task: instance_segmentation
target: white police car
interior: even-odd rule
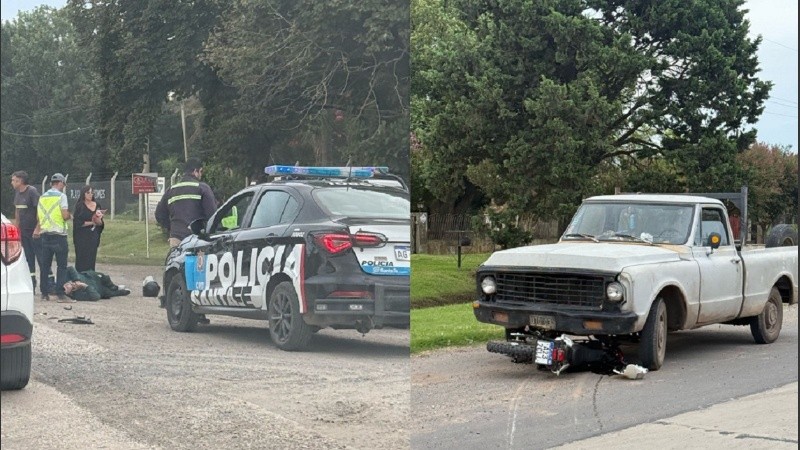
[[[8,220],[4,215],[0,215],[0,270],[2,274],[0,294],[0,389],[5,390],[21,389],[28,384],[31,368],[31,341],[33,325],[34,293],[30,274],[22,246],[20,230]]]
[[[268,320],[271,339],[282,350],[299,350],[307,346],[313,333],[321,328],[354,329],[362,333],[385,327],[408,328],[410,313],[410,205],[407,186],[384,167],[317,167],[269,166],[264,172],[277,178],[270,182],[248,187],[237,193],[221,206],[207,223],[192,223],[192,234],[168,255],[164,274],[165,302],[169,324],[176,331],[194,330],[203,315],[216,314]]]

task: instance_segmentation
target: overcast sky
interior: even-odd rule
[[[758,132],[758,140],[771,145],[791,146],[795,153],[798,148],[798,8],[796,0],[750,0],[745,3],[745,8],[749,10],[748,17],[751,23],[751,35],[762,35],[763,41],[758,52],[761,69],[760,78],[774,83],[770,98],[767,102],[765,111],[756,125]],[[3,0],[0,4],[2,21],[10,20],[21,10],[29,10],[43,4],[59,7],[66,5],[66,0]]]

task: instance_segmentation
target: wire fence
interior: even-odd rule
[[[495,245],[486,233],[488,219],[481,215],[457,214],[438,214],[412,213],[412,250],[416,253],[443,254],[460,252],[465,254],[490,252],[495,250]],[[517,217],[516,225],[523,230],[531,233],[533,244],[554,242],[558,240],[560,232],[558,221],[547,221],[541,220],[531,213]]]

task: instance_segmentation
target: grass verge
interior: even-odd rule
[[[149,258],[147,254],[147,231],[144,222],[133,220],[116,219],[107,222],[101,237],[100,246],[98,250],[97,261],[102,263],[113,264],[123,264],[140,265],[163,266],[169,248],[166,237],[161,231],[160,227],[154,223],[149,224]],[[70,238],[70,247],[74,245]],[[73,256],[75,250],[70,248]]]
[[[504,329],[496,325],[492,325],[479,322],[475,319],[472,309],[471,303],[411,310],[411,354],[440,348],[458,346],[466,346],[486,342],[493,339],[504,339]]]
[[[462,255],[461,268],[458,267],[457,258],[453,255],[428,255],[424,254],[412,255],[411,300],[411,352],[416,353],[445,347],[466,346],[485,342],[492,339],[502,339],[504,335],[504,328],[479,322],[474,317],[471,304],[476,295],[475,272],[478,266],[488,258],[489,253]]]
[[[422,308],[469,302],[475,298],[475,269],[489,257],[488,253],[462,255],[461,267],[459,269],[456,255],[436,255],[418,254],[412,255],[411,300],[412,308]]]

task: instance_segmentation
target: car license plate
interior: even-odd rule
[[[555,320],[553,316],[541,315],[530,315],[529,320],[529,325],[539,328],[547,330],[551,330],[555,329]]]
[[[395,246],[394,249],[395,254],[395,258],[400,261],[410,261],[410,246]]]
[[[535,357],[535,363],[545,365],[552,365],[552,351],[554,346],[553,342],[539,339],[537,342]]]

